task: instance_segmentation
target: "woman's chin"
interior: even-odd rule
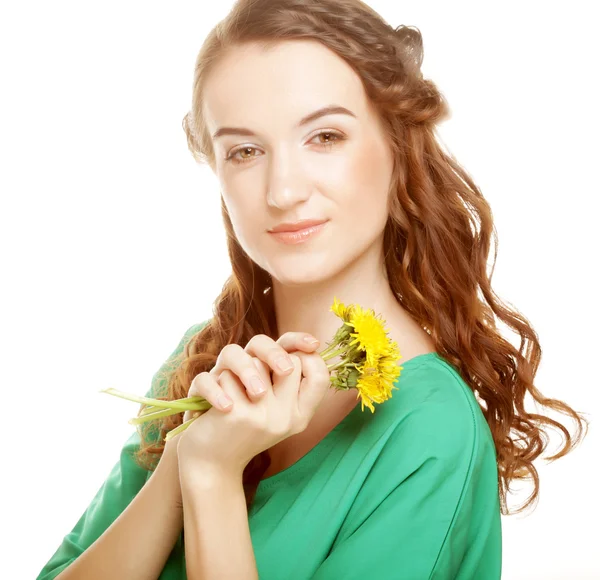
[[[307,268],[305,272],[297,268],[293,271],[289,271],[289,268],[285,268],[285,271],[280,271],[273,275],[281,286],[286,287],[296,287],[309,286],[321,283],[327,279],[322,270],[316,271],[312,268]]]

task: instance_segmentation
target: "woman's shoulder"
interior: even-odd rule
[[[193,336],[199,332],[209,323],[211,319],[208,319],[201,322],[195,323],[186,330],[181,340],[181,344],[185,345],[186,342],[190,340]]]
[[[357,546],[369,544],[371,552],[379,550],[381,556],[373,561],[382,563],[378,577],[393,577],[392,565],[406,568],[406,561],[411,563],[409,577],[422,578],[475,576],[469,573],[451,575],[468,561],[455,556],[468,545],[470,553],[484,550],[487,558],[498,558],[500,521],[497,485],[497,470],[492,441],[487,425],[472,391],[452,365],[434,352],[412,358],[405,362],[391,399],[378,406],[372,419],[361,425],[360,464],[350,475],[365,473],[335,542],[341,569]],[[322,574],[333,572],[333,557],[332,564]],[[344,553],[342,546],[349,546]]]
[[[475,454],[490,452],[495,452],[492,435],[478,400],[473,391],[454,366],[437,353],[433,352],[410,359],[405,365],[396,384],[398,390],[393,392],[392,396],[395,427],[398,436],[419,437],[424,451],[427,446],[429,452],[451,456],[465,456],[465,451],[469,449]]]
[[[490,429],[473,392],[454,367],[439,355],[432,353],[407,361],[397,382],[391,399],[378,406],[376,412],[380,414],[372,424],[377,426],[370,456],[372,463],[360,493],[362,498],[371,494],[375,501],[401,486],[407,492],[401,496],[409,498],[430,491],[428,506],[451,503],[455,506],[460,504],[464,495],[477,487],[485,496],[484,501],[496,501],[497,470],[495,445]],[[432,499],[436,493],[439,501]]]
[[[403,406],[413,407],[442,407],[447,410],[452,410],[460,414],[466,413],[470,414],[480,406],[472,389],[454,366],[441,355],[436,352],[431,352],[411,359],[404,364],[397,382],[398,391],[393,392],[399,395],[398,399],[403,399]]]

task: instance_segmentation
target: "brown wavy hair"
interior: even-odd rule
[[[454,366],[476,395],[493,435],[497,456],[499,492],[502,514],[509,515],[505,498],[512,480],[533,479],[534,489],[527,501],[512,513],[518,513],[537,500],[540,479],[533,462],[548,446],[547,428],[552,427],[563,433],[564,445],[548,462],[564,456],[583,439],[589,422],[564,402],[544,397],[533,383],[542,354],[538,335],[525,317],[502,301],[490,287],[498,244],[491,208],[474,181],[449,152],[445,152],[434,135],[436,124],[450,116],[447,102],[434,83],[422,76],[423,41],[417,27],[390,27],[379,14],[359,0],[238,0],[228,15],[210,31],[197,57],[194,73],[192,107],[182,120],[189,148],[197,162],[215,168],[215,153],[202,115],[203,89],[207,75],[225,53],[245,43],[257,43],[266,50],[287,39],[302,39],[320,42],[347,62],[361,79],[366,92],[382,119],[395,159],[389,199],[389,217],[384,231],[385,261],[389,283],[401,306],[430,334],[438,354]],[[244,347],[253,335],[263,334],[277,340],[277,324],[269,274],[250,259],[237,241],[223,198],[221,206],[232,272],[213,306],[214,317],[189,339],[169,370],[165,400],[186,397],[194,376],[211,369],[222,347],[233,342]],[[164,448],[163,435],[182,423],[182,413],[164,419],[153,432],[144,427],[137,462],[152,469]],[[253,501],[256,489],[271,460],[265,450],[250,461],[243,475],[247,506]],[[527,393],[540,405],[566,415],[575,422],[576,432],[573,438],[563,424],[543,414],[526,412],[523,402]],[[496,317],[520,336],[519,350],[500,334]],[[492,234],[494,238],[494,262],[489,274],[486,269]]]

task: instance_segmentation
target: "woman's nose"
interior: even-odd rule
[[[300,169],[299,163],[290,160],[288,156],[285,161],[281,160],[275,161],[268,176],[267,191],[267,201],[270,206],[275,207],[281,210],[287,210],[310,197],[311,186],[309,181]]]

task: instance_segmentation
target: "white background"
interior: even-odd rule
[[[3,565],[13,579],[35,577],[79,518],[110,471],[133,428],[127,422],[139,406],[98,392],[108,387],[144,394],[154,373],[178,343],[185,329],[212,316],[212,304],[230,271],[220,216],[218,182],[209,169],[197,166],[187,148],[181,121],[190,106],[194,60],[207,32],[228,12],[232,2],[21,2],[3,6],[0,21],[1,107],[0,156],[2,291],[0,329],[3,387],[4,463]],[[417,25],[425,40],[424,74],[436,82],[449,101],[453,117],[439,128],[440,136],[481,188],[492,206],[500,242],[493,286],[499,296],[518,308],[538,331],[544,353],[535,384],[546,396],[558,398],[594,418],[598,410],[598,222],[598,42],[592,1],[474,3],[370,1],[392,25]],[[542,489],[537,509],[528,515],[503,517],[503,579],[578,579],[600,577],[598,558],[597,433],[592,425],[587,440],[570,455],[550,465],[538,460]],[[526,499],[528,485],[510,500],[514,506]],[[552,432],[553,451],[560,439]]]

